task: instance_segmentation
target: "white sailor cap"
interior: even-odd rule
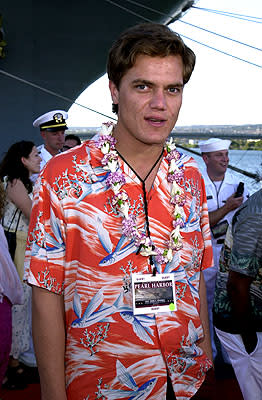
[[[201,141],[199,142],[199,146],[201,153],[216,152],[214,151],[224,150],[228,150],[231,143],[231,141],[229,140],[225,140],[217,138],[211,138],[205,141]]]
[[[68,129],[67,125],[65,120],[68,119],[68,114],[66,111],[62,110],[55,110],[46,113],[40,116],[33,122],[33,126],[38,128],[39,126],[40,130],[53,131],[64,130]]]

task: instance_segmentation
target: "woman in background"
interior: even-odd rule
[[[7,369],[12,339],[12,304],[23,304],[23,291],[21,282],[8,250],[8,246],[2,225],[0,223],[0,388]],[[2,185],[0,182],[0,218],[1,220],[4,204],[4,190]]]
[[[32,205],[32,197],[33,185],[30,179],[31,175],[40,172],[40,165],[41,159],[33,142],[27,141],[20,141],[11,146],[0,164],[0,178],[4,185],[6,197],[2,221],[3,227],[5,231],[16,232],[16,247],[14,257],[14,263],[21,280],[23,279],[24,267],[24,260],[28,228]],[[14,306],[12,310],[12,343],[8,371],[4,383],[4,387],[11,389],[21,388],[25,387],[28,382],[28,376],[30,372],[35,372],[36,362],[33,348],[32,337],[31,304],[31,288],[22,282],[24,293],[24,301],[22,305]]]

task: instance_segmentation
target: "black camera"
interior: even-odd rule
[[[243,182],[239,182],[239,184],[236,191],[234,198],[235,196],[235,198],[240,197],[243,195],[244,189],[244,184]]]

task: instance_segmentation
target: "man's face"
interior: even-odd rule
[[[218,150],[220,151],[210,152],[203,155],[203,158],[207,166],[207,168],[208,174],[215,175],[215,176],[224,175],[227,169],[229,161],[228,154],[228,150]]]
[[[118,114],[117,133],[129,143],[159,144],[163,144],[173,128],[177,120],[182,101],[183,83],[183,64],[180,56],[155,57],[151,57],[144,55],[139,55],[133,67],[126,72],[121,81],[118,89],[112,81],[110,81],[110,89],[113,102],[119,106]]]
[[[60,130],[58,131],[53,132],[45,131],[41,131],[41,134],[44,140],[45,146],[48,151],[53,155],[57,154],[62,148],[64,144],[65,134],[64,135],[64,130]]]

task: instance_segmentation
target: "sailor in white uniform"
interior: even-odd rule
[[[213,320],[212,311],[214,296],[216,276],[218,269],[220,252],[224,241],[228,225],[231,221],[236,210],[248,197],[248,193],[246,189],[242,190],[244,184],[240,185],[240,192],[236,193],[239,185],[239,180],[227,169],[229,161],[228,155],[228,151],[231,141],[214,138],[208,140],[199,142],[199,146],[204,161],[206,165],[206,169],[203,175],[205,183],[210,224],[214,259],[214,266],[204,271],[204,275],[206,284],[210,329],[213,354],[214,359],[217,353],[213,337]]]
[[[64,144],[65,138],[65,130],[68,129],[66,124],[66,120],[68,116],[67,112],[62,110],[55,110],[46,113],[37,118],[33,123],[34,127],[40,128],[40,133],[43,139],[44,143],[38,147],[42,161],[40,166],[41,170],[47,162],[54,156],[60,153]]]

